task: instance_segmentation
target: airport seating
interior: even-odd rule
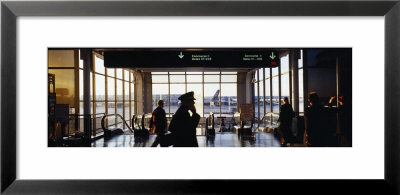
[[[239,138],[241,138],[255,140],[255,137],[252,130],[253,130],[254,120],[250,120],[252,121],[241,121],[241,126],[238,130],[238,134]]]
[[[240,118],[240,113],[238,112],[236,112],[233,117],[236,124],[233,124],[233,129],[236,133],[240,139],[241,138],[255,140],[255,137],[253,132],[254,120],[248,121],[241,121]]]
[[[207,140],[211,138],[214,138],[215,136],[214,119],[214,115],[211,111],[209,117],[206,118],[206,122],[205,129],[206,138]]]

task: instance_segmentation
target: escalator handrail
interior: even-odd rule
[[[135,126],[136,118],[137,115],[135,113],[132,117],[131,123],[132,125],[132,129],[135,130]]]
[[[141,126],[143,130],[146,130],[145,124],[144,123],[146,114],[147,115],[153,115],[150,113],[145,114],[147,113],[143,114],[142,117]]]
[[[69,114],[69,116],[86,116],[83,114]],[[94,115],[105,115],[105,113],[95,113],[93,114],[89,114],[93,116]]]
[[[109,129],[105,127],[104,122],[105,118],[111,116],[117,116],[121,118],[124,123],[132,133],[134,132],[132,128],[131,128],[120,114],[107,114],[109,115],[105,115],[102,117],[101,124],[103,130],[109,130]]]
[[[279,114],[273,112],[269,112],[265,114],[264,115],[261,120],[258,121],[258,124],[256,130],[259,130],[261,122],[262,124],[265,119],[266,121],[266,117],[270,117],[276,115],[274,116],[279,116]]]

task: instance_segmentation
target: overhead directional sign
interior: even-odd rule
[[[275,53],[272,51],[270,56],[268,56],[272,59],[270,60],[273,60],[277,57],[273,54]]]
[[[268,60],[269,62],[268,66],[271,67],[277,67],[281,64],[280,63],[279,53],[275,51],[270,51],[270,55],[269,56],[270,60]]]
[[[182,59],[184,56],[181,51],[180,54],[177,56]]]
[[[172,68],[197,67],[233,68],[241,67],[244,68],[273,67],[278,67],[280,64],[279,51],[267,49],[189,49],[183,49],[179,50],[175,49],[168,50],[143,50],[138,49],[130,51],[104,51],[104,63],[105,67],[112,68]]]

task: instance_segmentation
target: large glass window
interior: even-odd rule
[[[110,77],[115,77],[115,69],[113,68],[106,68],[107,72],[107,75]]]
[[[110,77],[108,77],[107,80],[108,83],[107,84],[108,87],[107,92],[108,98],[108,102],[112,102],[115,101],[115,79]]]
[[[123,75],[123,69],[117,68],[116,71],[117,74],[116,75],[118,79],[122,79]]]
[[[289,75],[287,72],[286,74],[282,74],[281,77],[281,104],[283,104],[283,98],[285,97],[289,98],[290,101],[290,94],[289,90],[290,92],[289,81]]]
[[[275,113],[279,113],[279,75],[275,75],[277,76],[273,76],[272,81],[272,111]]]
[[[117,79],[117,95],[116,93],[117,101],[117,113],[121,115],[122,117],[124,112],[123,110],[124,108],[123,97],[123,82],[121,80]]]
[[[49,68],[48,73],[56,75],[55,76],[55,83],[56,103],[59,104],[69,104],[70,108],[75,107],[74,99],[75,97],[75,87],[74,82],[75,84],[74,78],[75,78],[74,74],[74,69],[50,69]]]
[[[218,114],[220,113],[219,104],[219,92],[220,92],[219,88],[220,88],[218,83],[214,83],[216,84],[204,84],[204,116],[207,117],[209,116],[210,112],[215,113],[213,114]]]
[[[101,59],[96,56],[95,57],[95,72],[103,74],[105,74],[104,60]]]
[[[131,117],[135,113],[134,77],[133,73],[126,69],[104,68],[104,60],[102,59],[96,54],[94,58],[94,71],[91,72],[91,91],[90,93],[92,102],[91,105],[91,109],[95,117],[102,116],[97,114],[120,114],[126,121],[130,121]],[[80,113],[83,114],[83,65],[80,61],[79,72],[80,82]],[[115,117],[108,117],[107,124],[106,125],[112,126],[116,122],[121,123],[122,121]],[[97,124],[97,118],[95,128],[99,129],[102,125]]]
[[[286,97],[290,98],[291,93],[290,86],[290,77],[289,54],[281,58],[280,74],[278,68],[269,68],[259,69],[255,72],[254,77],[254,98],[255,110],[256,118],[258,114],[261,119],[264,114],[272,111],[276,114],[279,114],[280,109],[279,107],[279,103],[283,104],[282,99]],[[300,50],[301,54],[301,57],[298,62],[299,68],[298,67],[299,81],[298,85],[299,93],[299,99],[294,101],[298,101],[299,105],[299,112],[303,112],[304,105],[303,82],[303,73],[302,50]],[[273,119],[273,122],[276,122],[277,118],[276,115]],[[290,102],[292,105],[293,107],[293,102]],[[281,96],[281,99],[278,97]]]
[[[218,72],[170,72],[162,73],[153,71],[152,76],[153,105],[153,109],[155,109],[157,105],[157,101],[160,99],[166,100],[165,109],[167,113],[174,114],[179,106],[179,102],[178,97],[183,94],[189,91],[194,91],[196,100],[195,103],[198,114],[207,117],[211,111],[216,116],[232,115],[237,109],[236,100],[237,102],[237,88],[236,90],[237,82],[237,72],[228,72],[224,73]]]
[[[185,75],[170,75],[170,83],[185,83]]]
[[[190,91],[194,91],[194,98],[196,99],[195,102],[196,112],[201,116],[203,116],[203,85],[201,84],[192,84],[188,83],[187,86],[187,90]]]
[[[214,82],[219,83],[220,81],[220,75],[205,75],[204,78],[204,82]]]
[[[259,84],[258,77],[258,71],[256,71],[254,77],[255,77],[254,79],[255,83],[254,84],[254,103],[255,117],[259,118],[259,107],[258,105],[259,95],[258,91],[259,92],[258,88]]]
[[[182,94],[186,93],[185,88],[185,84],[170,84],[170,96],[169,113],[174,114],[180,105],[180,100],[178,99]]]
[[[152,82],[155,83],[168,83],[168,75],[152,75]]]
[[[73,49],[70,49],[66,50],[48,50],[48,67],[74,67],[74,51]]]
[[[153,106],[153,110],[159,105],[157,104],[159,100],[164,100],[165,103],[164,108],[167,113],[169,112],[169,105],[168,90],[169,92],[168,86],[169,88],[168,84],[152,84],[152,88]]]
[[[237,103],[236,105],[237,99],[237,86],[238,85],[229,83],[230,84],[222,83],[221,84],[221,116],[225,117],[229,117],[233,115],[237,110]]]
[[[75,99],[79,98],[79,94],[75,94],[75,83],[78,78],[75,78],[75,66],[78,66],[78,64],[75,65],[75,58],[76,58],[75,54],[76,50],[72,49],[60,50],[48,50],[48,73],[54,75],[54,81],[53,85],[55,88],[55,90],[51,89],[51,90],[56,96],[56,104],[68,104],[70,109],[68,113],[73,114],[79,112],[78,107],[79,105],[76,104]]]
[[[265,68],[265,82],[264,80],[265,86],[265,91],[264,98],[265,96],[264,102],[266,113],[271,112],[271,108],[270,95],[270,88],[271,90],[270,85],[271,80],[270,77],[270,68]]]
[[[290,100],[290,93],[289,76],[289,55],[287,55],[281,58],[281,95],[281,105],[283,105],[283,98],[286,97]],[[292,103],[291,101],[290,103]]]
[[[96,83],[95,81],[96,87],[95,87],[96,89],[96,101],[105,101],[105,77],[104,75],[96,74],[95,73],[95,77]]]
[[[115,78],[108,77],[107,80],[107,86],[108,86],[107,91],[108,105],[107,103],[108,113],[106,114],[115,114],[115,96]]]
[[[132,73],[131,75],[130,82],[131,82],[130,85],[130,116],[132,120],[133,115],[136,113],[135,108],[135,86],[133,82],[134,81],[133,78],[134,78]]]
[[[261,79],[261,82],[259,82],[259,95],[258,106],[260,107],[259,112],[260,112],[260,116],[258,117],[262,118],[264,114],[264,83]],[[260,78],[262,78],[262,75],[260,71]]]

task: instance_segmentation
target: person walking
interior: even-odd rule
[[[151,147],[157,147],[160,143],[162,138],[167,131],[167,122],[165,110],[163,108],[165,104],[166,103],[162,100],[160,100],[156,103],[158,103],[158,107],[152,112],[151,127],[152,128],[151,130],[157,134],[157,136]]]
[[[195,100],[193,91],[181,95],[178,99],[181,101],[181,105],[173,116],[170,125],[168,129],[172,134],[174,138],[174,147],[198,147],[198,144],[196,134],[196,129],[200,119],[200,115],[196,111],[195,104],[194,100]]]

